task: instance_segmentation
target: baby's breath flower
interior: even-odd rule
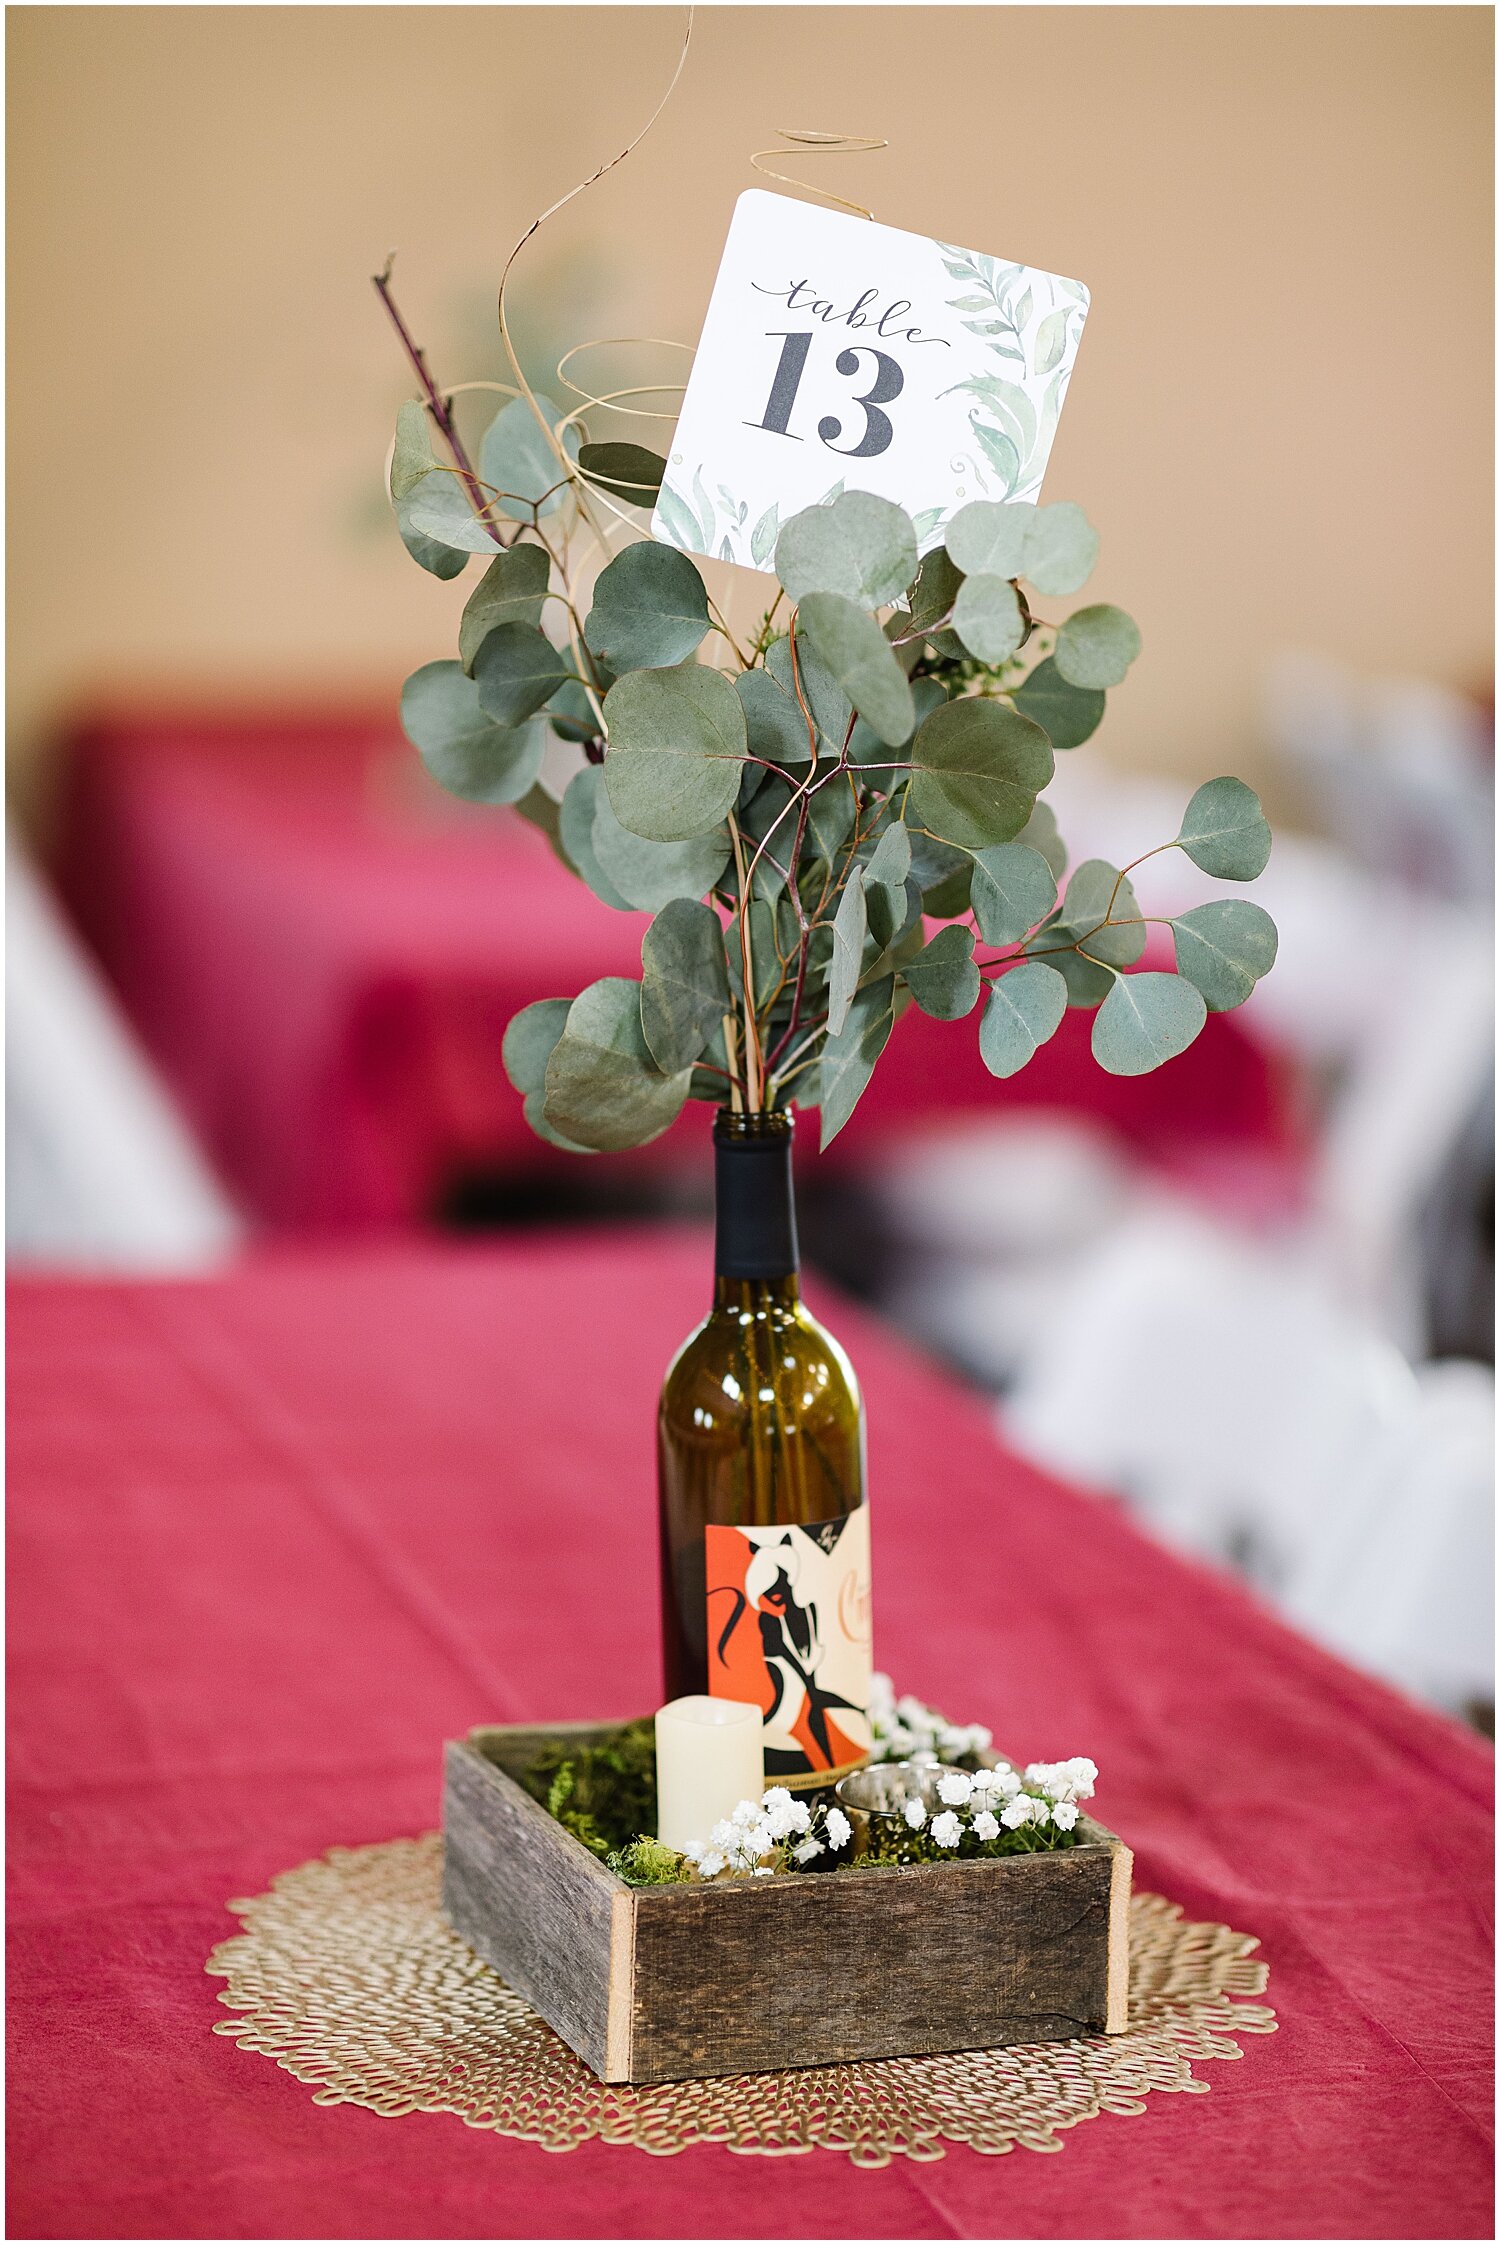
[[[1059,1829],[1066,1831],[1073,1829],[1077,1822],[1079,1812],[1077,1806],[1070,1802],[1056,1804],[1052,1810],[1052,1819]]]
[[[1021,1779],[1013,1769],[1005,1768],[993,1772],[993,1791],[1004,1800],[1013,1800],[1021,1792]]]
[[[792,1801],[792,1796],[788,1788],[781,1786],[774,1786],[766,1789],[762,1796],[761,1807],[763,1811],[789,1806]]]
[[[755,1867],[753,1875],[760,1877],[771,1877],[775,1875],[773,1866],[764,1865]]]
[[[701,1856],[698,1865],[700,1876],[704,1878],[711,1878],[726,1869],[726,1860],[723,1854],[710,1850]]]
[[[697,1841],[690,1841],[680,1851],[686,1860],[695,1864],[701,1862],[705,1852],[704,1844]]]
[[[726,1852],[737,1844],[738,1834],[734,1825],[727,1819],[721,1819],[713,1827],[708,1837],[708,1843],[710,1847],[721,1854]]]
[[[976,1836],[983,1842],[989,1842],[997,1837],[1001,1828],[997,1818],[987,1809],[982,1811],[974,1818],[973,1827]]]
[[[795,1810],[789,1794],[784,1795],[784,1800],[773,1802],[769,1793],[763,1803],[765,1824],[778,1840],[786,1837],[797,1827]]]
[[[829,1846],[835,1850],[841,1849],[849,1840],[851,1833],[850,1821],[842,1810],[835,1806],[827,1811],[824,1821],[824,1831]]]
[[[759,1806],[750,1800],[741,1800],[732,1811],[729,1821],[734,1826],[744,1831],[757,1822],[759,1815]]]
[[[1017,1829],[1029,1822],[1031,1818],[1033,1804],[1029,1796],[1019,1793],[1008,1801],[1001,1813],[1001,1821],[1007,1828]]]
[[[794,1800],[791,1805],[789,1827],[792,1832],[807,1833],[811,1826],[811,1812],[806,1803]]]
[[[938,1845],[947,1848],[954,1848],[959,1844],[963,1829],[961,1821],[954,1810],[945,1810],[934,1818],[931,1827],[931,1836]]]
[[[824,1851],[822,1844],[818,1839],[809,1835],[798,1843],[792,1852],[794,1861],[803,1865],[813,1860]]]
[[[920,1798],[914,1798],[907,1801],[904,1808],[904,1817],[908,1826],[914,1830],[920,1830],[926,1822],[927,1812],[925,1805]]]
[[[974,1789],[974,1781],[967,1772],[954,1771],[939,1778],[938,1789],[941,1800],[952,1807],[961,1806],[968,1802]]]
[[[968,1726],[968,1751],[972,1754],[979,1754],[989,1751],[993,1743],[993,1733],[985,1726],[976,1724]]]
[[[1086,1800],[1093,1797],[1095,1786],[1099,1774],[1096,1764],[1087,1757],[1074,1757],[1065,1765],[1070,1772],[1074,1795],[1079,1800]]]

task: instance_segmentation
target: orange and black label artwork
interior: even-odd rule
[[[768,1781],[805,1779],[858,1764],[868,1752],[872,1737],[867,1716],[871,1663],[869,1508],[862,1504],[840,1519],[807,1527],[707,1527],[708,1690],[712,1695],[761,1705],[765,1722],[765,1767]]]

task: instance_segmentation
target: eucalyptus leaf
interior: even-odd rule
[[[748,753],[779,765],[790,766],[811,763],[812,747],[807,723],[795,700],[766,669],[756,669],[740,673],[732,683],[745,712]]]
[[[909,608],[910,628],[925,635],[935,631],[947,622],[963,580],[962,573],[943,546],[933,548],[923,558],[912,586]]]
[[[1060,936],[1078,942],[1088,958],[1117,968],[1135,963],[1146,947],[1146,930],[1130,879],[1104,860],[1086,860],[1078,866],[1069,880],[1062,904]]]
[[[605,795],[603,770],[599,765],[587,764],[572,777],[562,800],[559,824],[560,841],[568,860],[593,893],[613,909],[624,911],[634,909],[601,869],[594,851],[593,838],[597,807]]]
[[[898,821],[886,827],[865,867],[865,880],[901,888],[912,869],[912,848],[911,839],[904,825]]]
[[[1096,1061],[1106,1072],[1121,1076],[1136,1076],[1147,1073],[1183,1052],[1203,1029],[1207,1010],[1203,996],[1193,984],[1176,974],[1151,972],[1118,978],[1095,1018],[1090,1046]]]
[[[1031,816],[1036,796],[1053,774],[1052,752],[1043,730],[999,701],[966,698],[947,702],[926,719],[916,733],[910,753],[914,768],[907,795],[908,817],[942,839],[974,850],[1014,839]]]
[[[841,756],[854,714],[849,700],[804,636],[799,641],[794,668],[790,638],[785,636],[773,641],[766,653],[765,668],[792,700],[801,718],[804,703],[820,737],[820,753]]]
[[[640,983],[611,976],[591,984],[573,1001],[563,1030],[546,1064],[544,1115],[551,1127],[576,1143],[600,1151],[620,1150],[654,1140],[675,1121],[687,1098],[691,1072],[688,1068],[668,1074],[657,1069],[642,1028]]]
[[[1069,750],[1081,745],[1097,730],[1106,709],[1106,696],[1102,690],[1073,686],[1062,676],[1051,656],[1039,663],[1012,695],[1016,708],[1044,728],[1055,750]]]
[[[848,756],[851,763],[875,767],[888,766],[891,762],[891,748],[863,718],[857,718],[848,742]],[[940,682],[930,676],[910,681],[913,716],[913,729],[947,699]]]
[[[813,592],[806,595],[799,608],[799,629],[846,696],[884,743],[897,747],[910,738],[916,722],[911,688],[885,636],[871,615],[836,593]]]
[[[1234,777],[1220,777],[1202,785],[1189,801],[1176,842],[1200,869],[1216,877],[1241,881],[1253,880],[1265,867],[1271,851],[1271,834],[1256,793],[1244,783]]]
[[[1063,501],[1036,508],[1026,529],[1022,573],[1041,594],[1051,597],[1071,594],[1085,583],[1097,560],[1100,540],[1080,506]]]
[[[1016,1075],[1057,1030],[1068,1007],[1068,992],[1063,977],[1048,964],[1026,961],[992,982],[980,1024],[979,1047],[985,1065],[993,1075],[1003,1079]]]
[[[544,833],[554,853],[569,870],[574,870],[562,846],[560,832],[561,802],[538,780],[521,796],[516,799],[512,807],[519,815]]]
[[[554,514],[565,499],[565,471],[531,403],[524,396],[510,400],[498,413],[481,440],[478,468],[486,500],[499,514],[527,523]],[[535,403],[556,438],[563,415],[560,408],[540,393]],[[557,439],[571,462],[577,459],[581,441],[576,426],[569,426]]]
[[[744,709],[733,687],[716,671],[688,662],[676,668],[642,669],[617,680],[605,700],[609,740],[603,771],[615,814],[631,831],[656,841],[682,841],[707,833],[725,819],[737,799],[747,742]]]
[[[853,787],[846,778],[834,778],[826,785],[820,785],[810,798],[808,811],[807,842],[815,854],[831,863],[837,851],[845,842],[855,822],[858,807]]]
[[[1004,576],[976,572],[965,577],[953,610],[953,628],[969,652],[980,662],[993,665],[1007,660],[1020,646],[1025,635],[1026,624],[1014,585]]]
[[[981,993],[981,977],[973,959],[973,935],[969,929],[952,925],[942,928],[901,971],[916,1003],[924,1013],[941,1020],[957,1020],[971,1012]]]
[[[403,536],[416,535],[465,554],[496,552],[498,540],[491,528],[475,514],[464,486],[456,471],[438,468],[426,475],[398,505],[397,517]]]
[[[390,491],[392,500],[399,505],[437,465],[432,449],[427,408],[419,401],[407,400],[398,409],[395,440],[390,471]]]
[[[899,884],[872,881],[866,873],[864,886],[870,949],[864,970],[867,975],[877,968],[885,953],[899,948],[901,941],[920,921],[922,906],[921,891],[915,881],[909,879]],[[920,937],[915,948],[920,948]]]
[[[1028,528],[1037,510],[1029,504],[975,501],[960,509],[948,525],[944,540],[953,564],[966,575],[981,574],[1009,580],[1021,575]]]
[[[1232,1010],[1249,997],[1257,980],[1269,971],[1277,956],[1278,936],[1274,921],[1262,908],[1246,899],[1215,900],[1188,911],[1172,920],[1178,974],[1187,978],[1201,993],[1210,1012]]]
[[[545,1090],[527,1094],[523,1102],[523,1115],[528,1125],[538,1137],[564,1151],[582,1155],[592,1155],[597,1149],[569,1138],[551,1124],[545,1113]]]
[[[587,742],[600,737],[601,725],[592,702],[578,678],[567,678],[551,698],[544,713],[559,738],[574,744]],[[601,698],[613,681],[606,671],[596,689]]]
[[[464,669],[473,675],[475,659],[487,633],[503,624],[518,624],[538,628],[548,587],[550,562],[546,550],[537,544],[521,543],[496,556],[479,581],[464,608],[459,631],[459,653]]]
[[[821,1148],[825,1150],[847,1121],[864,1090],[889,1037],[894,1021],[895,977],[888,976],[857,991],[841,1031],[825,1040],[819,1062],[819,1102],[821,1110]]]
[[[1046,859],[1056,881],[1061,882],[1068,863],[1066,846],[1059,833],[1055,814],[1048,803],[1039,801],[1017,839],[1035,850]]]
[[[595,584],[593,605],[583,631],[588,647],[618,675],[643,668],[664,668],[680,664],[695,651],[710,627],[707,593],[701,575],[686,554],[652,540],[626,547],[601,573]]]
[[[722,824],[704,835],[679,842],[660,842],[643,838],[620,825],[605,788],[596,791],[592,842],[594,859],[604,876],[632,908],[656,912],[676,899],[700,900],[717,883],[728,861],[731,849],[727,830]]]
[[[1118,607],[1100,603],[1074,612],[1064,623],[1057,637],[1053,658],[1059,673],[1071,685],[1095,690],[1112,688],[1121,682],[1142,648],[1139,630],[1131,618]]]
[[[578,465],[586,480],[628,503],[643,507],[653,505],[668,465],[660,455],[634,443],[612,442],[608,443],[584,443],[579,450]]]
[[[975,861],[971,854],[918,830],[908,829],[912,850],[912,875],[921,890],[924,913],[932,917],[942,919],[957,917],[969,911],[972,875]]]
[[[450,580],[462,573],[470,558],[468,552],[454,548],[423,535],[398,520],[398,530],[408,553],[423,568],[441,580]]]
[[[546,731],[539,722],[515,728],[496,724],[481,708],[476,687],[455,660],[425,664],[404,683],[401,700],[401,725],[431,775],[447,792],[476,803],[511,804],[523,797],[537,780],[546,748]]]
[[[502,1062],[512,1086],[523,1095],[542,1090],[548,1058],[564,1028],[572,1000],[562,998],[538,1001],[525,1007],[509,1021],[502,1042]]]
[[[1065,985],[1067,1006],[1081,1010],[1090,1010],[1098,1007],[1108,996],[1116,978],[1110,968],[1096,963],[1070,948],[1053,948],[1053,930],[1044,929],[1039,940],[1027,947],[1040,963],[1044,963],[1057,974]]]
[[[481,708],[499,724],[517,725],[543,707],[568,674],[563,659],[539,628],[528,623],[504,623],[487,633],[475,659],[473,677]]]
[[[1051,914],[1057,900],[1056,880],[1045,858],[1026,844],[1018,842],[990,847],[976,853],[969,897],[982,938],[987,944],[1004,945],[1018,942]]]
[[[641,1023],[644,1035],[657,1067],[668,1076],[698,1060],[731,1005],[719,915],[705,904],[679,899],[669,902],[648,927],[642,941]]]
[[[916,576],[918,561],[916,531],[902,508],[869,492],[849,491],[829,503],[804,510],[783,525],[775,547],[775,572],[790,599],[799,605],[811,592],[837,595],[869,611],[898,600]]]
[[[867,907],[862,869],[856,865],[848,875],[832,925],[833,948],[828,987],[828,1034],[836,1037],[845,1025],[859,981],[867,928]]]

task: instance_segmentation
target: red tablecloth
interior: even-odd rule
[[[67,899],[222,1175],[252,1216],[299,1228],[410,1223],[431,1213],[445,1186],[468,1169],[578,1167],[535,1140],[500,1064],[501,1035],[512,1014],[536,998],[570,995],[600,974],[638,974],[645,915],[616,913],[596,900],[517,817],[455,805],[434,787],[386,713],[247,720],[147,717],[91,725],[76,742],[59,866]],[[1089,1018],[1075,1013],[1021,1077],[1001,1087],[981,1065],[973,1022],[941,1025],[910,1009],[835,1155],[847,1161],[913,1121],[1012,1104],[1059,1106],[1096,1115],[1154,1159],[1212,1157],[1213,1148],[1285,1153],[1291,1139],[1283,1090],[1266,1056],[1231,1017],[1215,1016],[1193,1049],[1164,1073],[1130,1081],[1102,1076],[1088,1056]],[[653,1150],[592,1162],[592,1170],[706,1163],[706,1133],[690,1117]]]
[[[1101,1764],[1100,1814],[1136,1846],[1139,1883],[1262,1938],[1281,2031],[1207,2071],[1210,2096],[1151,2098],[1144,2116],[1090,2121],[1055,2158],[973,2154],[861,2173],[835,2153],[761,2160],[706,2146],[663,2161],[597,2143],[562,2157],[432,2117],[317,2108],[307,2087],[209,2031],[221,2013],[203,1959],[235,1927],[223,1904],[321,1850],[430,1829],[439,1816],[439,1742],[479,1721],[635,1713],[656,1698],[652,1406],[666,1355],[703,1306],[708,1252],[701,1236],[632,1233],[502,1247],[297,1251],[211,1284],[25,1283],[11,1290],[9,2234],[26,2236],[1483,2237],[1490,2229],[1490,1756],[1476,1739],[1359,1678],[1284,1630],[1235,1589],[1147,1545],[1115,1510],[1043,1479],[997,1447],[984,1410],[849,1307],[831,1310],[866,1382],[875,1521],[877,1657],[909,1687],[1031,1757],[1087,1752]]]

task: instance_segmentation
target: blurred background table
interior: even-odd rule
[[[155,1061],[246,1215],[281,1228],[370,1226],[427,1221],[480,1185],[494,1198],[519,1179],[580,1177],[580,1164],[536,1140],[501,1066],[501,1037],[511,1015],[533,1000],[572,994],[602,974],[638,975],[646,914],[616,912],[595,899],[521,820],[453,802],[430,782],[387,711],[302,712],[254,718],[144,714],[94,722],[75,739],[59,841],[62,891]],[[1297,1144],[1285,1075],[1233,1017],[1213,1016],[1199,1042],[1167,1073],[1131,1080],[1101,1076],[1088,1055],[1089,1019],[1077,1013],[1015,1083],[999,1086],[980,1061],[974,1024],[937,1023],[911,1008],[835,1155],[848,1167],[914,1125],[979,1113],[1044,1108],[1088,1115],[1151,1163],[1209,1168],[1228,1153],[1295,1167]],[[707,1140],[692,1111],[656,1148],[586,1164],[588,1191],[706,1176]]]
[[[17,1281],[10,1295],[10,2234],[36,2236],[994,2236],[999,2189],[1035,2237],[1476,2237],[1490,2235],[1490,1755],[1477,1739],[1315,1651],[1229,1583],[1147,1544],[1117,1508],[1045,1477],[996,1444],[988,1411],[853,1307],[812,1294],[851,1349],[869,1398],[880,1664],[958,1718],[984,1720],[1022,1757],[1088,1752],[1101,1764],[1100,1813],[1135,1845],[1139,1884],[1262,1938],[1281,2031],[1210,2074],[1212,2093],[1081,2128],[1055,2160],[1018,2152],[1002,2172],[972,2153],[863,2173],[835,2154],[750,2161],[713,2146],[654,2162],[596,2143],[561,2158],[427,2114],[398,2120],[314,2104],[309,2089],[210,2032],[219,2011],[203,1959],[233,1928],[223,1905],[322,1849],[424,1830],[439,1818],[439,1742],[479,1721],[637,1713],[656,1700],[652,1405],[666,1356],[704,1306],[709,1248],[700,1234],[632,1229],[481,1247],[422,1244],[263,1253],[221,1280],[166,1283]]]

